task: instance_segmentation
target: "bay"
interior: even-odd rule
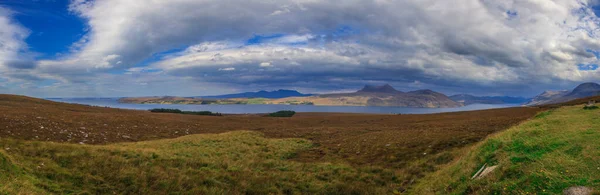
[[[274,104],[256,105],[203,105],[169,104],[137,104],[119,103],[117,98],[50,98],[49,100],[68,103],[73,103],[96,106],[116,108],[142,110],[147,110],[155,108],[164,108],[179,109],[185,111],[206,111],[217,112],[227,114],[244,114],[269,113],[284,110],[292,110],[298,112],[323,112],[346,113],[362,113],[385,114],[424,114],[450,112],[477,110],[512,107],[516,107],[521,106],[516,104],[474,104],[461,107],[451,108],[421,108],[399,107],[362,106],[325,106],[303,105],[278,105]]]

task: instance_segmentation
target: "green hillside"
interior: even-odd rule
[[[571,106],[548,111],[538,114],[535,118],[493,136],[467,150],[467,155],[441,170],[423,179],[413,190],[412,194],[561,194],[565,188],[576,186],[585,186],[594,189],[600,189],[600,110],[585,110],[580,106]],[[471,177],[485,164],[489,166],[498,165],[498,168],[482,179],[472,180]]]

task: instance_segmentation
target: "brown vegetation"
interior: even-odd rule
[[[85,106],[81,105],[60,103],[20,96],[0,95],[0,137],[33,140],[87,144],[101,144],[172,138],[190,134],[217,133],[239,130],[248,130],[262,132],[265,136],[273,138],[304,138],[312,141],[315,147],[299,154],[295,159],[299,161],[343,161],[359,166],[379,166],[398,170],[403,173],[403,185],[409,185],[426,172],[435,170],[436,166],[446,163],[454,159],[452,150],[481,140],[490,134],[507,128],[533,116],[541,109],[523,107],[464,112],[418,115],[378,115],[356,114],[300,113],[291,118],[282,118],[262,117],[258,115],[230,115],[219,117],[172,114]]]
[[[593,97],[588,97],[572,100],[567,102],[552,104],[542,105],[538,107],[546,109],[551,108],[556,108],[564,106],[568,106],[581,105],[586,104],[591,101],[598,102],[600,102],[600,96],[591,96]]]

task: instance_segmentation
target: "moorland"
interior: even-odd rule
[[[465,149],[493,134],[530,119],[543,109],[524,107],[423,115],[384,115],[329,113],[299,113],[290,118],[277,118],[260,115],[239,115],[205,116],[118,109],[61,103],[21,96],[0,95],[0,145],[2,192],[11,194],[118,193],[140,194],[157,193],[244,194],[376,194],[409,192],[424,177],[459,159]]]

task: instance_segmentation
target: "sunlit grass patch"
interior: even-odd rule
[[[598,118],[600,112],[583,110],[579,105],[575,107],[566,107],[540,113],[533,119],[489,138],[467,151],[468,155],[449,166],[423,179],[412,193],[419,194],[425,193],[446,194],[518,194],[561,194],[564,189],[573,186],[585,186],[600,190],[600,142],[598,142],[600,125]],[[484,164],[501,166],[482,180],[473,180],[469,178]]]
[[[23,171],[8,176],[22,178],[24,187],[13,185],[0,187],[0,193],[54,194],[105,194],[109,193],[154,194],[186,193],[197,194],[305,194],[383,194],[391,192],[398,181],[394,171],[375,167],[356,168],[347,164],[317,163],[303,163],[290,160],[296,153],[312,147],[312,143],[304,139],[266,139],[259,132],[239,131],[220,134],[194,135],[164,140],[95,146],[0,139],[0,146],[12,148],[4,155],[0,153],[0,170],[4,172],[19,169]],[[7,176],[0,176],[1,182],[6,182]],[[6,156],[10,156],[13,161],[8,161]]]

